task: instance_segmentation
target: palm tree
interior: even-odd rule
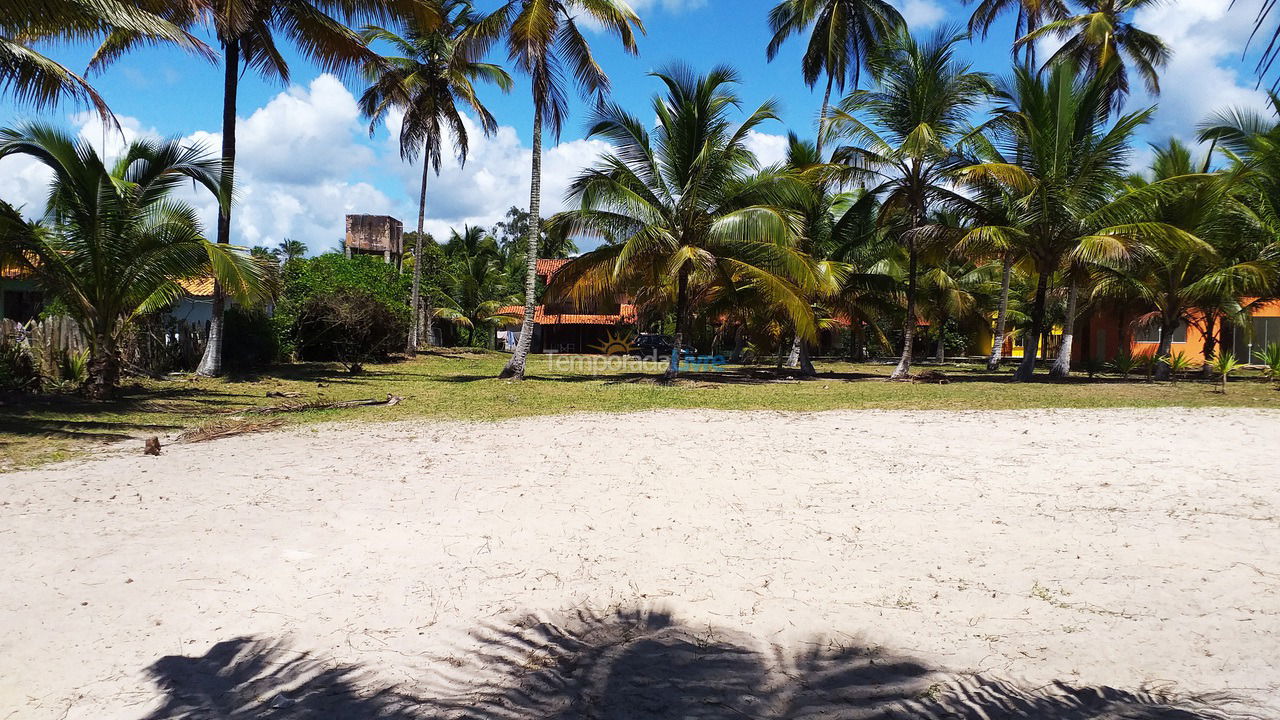
[[[236,107],[240,77],[250,70],[288,84],[291,71],[278,41],[285,38],[297,47],[301,54],[327,72],[344,72],[377,62],[378,57],[348,24],[402,19],[428,29],[441,21],[437,3],[420,0],[188,0],[182,3],[169,3],[166,16],[179,25],[190,26],[202,20],[208,23],[223,52],[222,196],[233,197],[236,150]],[[222,358],[225,294],[220,284],[215,282],[208,342],[196,373],[214,377],[222,373]],[[106,63],[147,37],[127,29],[118,29],[109,35],[90,67]],[[231,232],[231,204],[224,205],[220,211],[217,228],[217,243],[228,244]]]
[[[993,265],[976,265],[951,259],[943,259],[922,273],[919,285],[919,304],[921,317],[929,322],[936,333],[935,362],[945,362],[946,326],[951,320],[968,321],[980,318],[983,312],[989,309],[997,290],[995,279],[997,267]]]
[[[554,217],[551,226],[606,240],[607,244],[570,262],[558,272],[547,292],[552,297],[570,295],[579,300],[609,300],[622,292],[659,283],[674,299],[676,342],[665,377],[675,379],[679,369],[679,350],[690,332],[693,298],[710,295],[710,286],[757,294],[784,311],[801,335],[814,337],[814,316],[805,292],[815,283],[810,259],[793,247],[802,220],[786,207],[801,188],[789,172],[756,172],[756,157],[744,146],[750,133],[766,121],[776,119],[774,102],[765,102],[736,127],[729,116],[741,103],[730,87],[738,81],[735,71],[721,66],[702,77],[678,66],[656,74],[668,91],[655,99],[656,129],[611,103],[600,106],[588,137],[603,137],[616,149],[573,181],[570,198],[576,208]]]
[[[307,250],[307,246],[301,241],[285,238],[270,252],[286,264],[291,261],[305,257]]]
[[[1160,338],[1155,357],[1169,357],[1172,339],[1180,324],[1200,321],[1195,312],[1221,314],[1223,322],[1244,317],[1239,302],[1243,296],[1265,294],[1276,278],[1276,266],[1259,256],[1260,244],[1247,241],[1271,236],[1264,227],[1257,226],[1249,209],[1243,204],[1238,183],[1246,174],[1207,174],[1209,156],[1197,161],[1183,144],[1175,140],[1156,148],[1149,177],[1130,178],[1130,185],[1141,189],[1185,179],[1175,189],[1154,200],[1145,213],[1147,219],[1178,228],[1201,242],[1153,243],[1127,264],[1101,264],[1097,270],[1099,282],[1095,292],[1101,297],[1131,297],[1136,295],[1150,312],[1139,321],[1159,327]],[[1252,257],[1240,260],[1238,242],[1245,237]],[[1157,377],[1167,379],[1170,371],[1168,363],[1157,366]],[[1206,324],[1207,334],[1212,335],[1214,329]]]
[[[896,227],[908,253],[906,301],[902,355],[891,377],[898,380],[909,375],[918,320],[916,302],[919,254],[926,237],[922,232],[931,209],[968,202],[949,185],[958,166],[958,150],[973,132],[968,123],[969,114],[993,89],[990,79],[955,58],[955,47],[964,37],[941,32],[923,44],[905,32],[894,37],[873,57],[870,67],[877,81],[877,89],[855,91],[843,100],[832,121],[832,132],[855,143],[836,150],[835,161],[845,164],[854,173],[867,173],[879,183],[870,192],[881,197],[881,225]]]
[[[768,60],[772,63],[783,44],[794,35],[808,32],[809,39],[802,61],[802,71],[805,82],[812,89],[825,74],[826,80],[823,102],[819,116],[816,152],[820,163],[823,156],[824,133],[833,87],[843,94],[848,82],[857,91],[863,69],[870,56],[884,39],[900,31],[906,25],[899,11],[885,0],[782,0],[770,11],[769,24],[773,36],[766,51]]]
[[[272,288],[270,271],[246,252],[206,241],[193,207],[173,199],[171,195],[192,180],[226,203],[218,181],[218,163],[197,150],[171,141],[133,141],[114,164],[109,167],[90,144],[47,126],[34,125],[0,131],[0,157],[28,155],[52,170],[53,178],[45,218],[27,223],[13,207],[0,202],[0,262],[25,270],[50,293],[81,326],[90,350],[88,392],[98,400],[112,395],[120,375],[119,341],[133,317],[169,306],[182,296],[181,280],[214,275],[235,297],[247,303],[266,297]]]
[[[1038,30],[1046,20],[1053,21],[1065,18],[1069,15],[1067,3],[1063,0],[977,0],[978,4],[971,16],[968,25],[969,32],[985,40],[991,28],[1001,16],[1011,12],[1015,12],[1013,51],[1016,59],[1019,38]],[[1028,67],[1035,67],[1035,43],[1028,43],[1023,46],[1025,51],[1024,64]],[[965,0],[966,5],[974,0]]]
[[[792,137],[790,165],[801,170],[825,162],[824,144],[832,90],[837,89],[843,94],[848,82],[856,90],[869,57],[885,38],[901,31],[905,23],[898,10],[883,0],[783,0],[770,11],[769,22],[773,36],[767,48],[768,61],[772,62],[784,42],[794,35],[808,32],[809,41],[801,63],[805,82],[812,89],[825,74],[827,80],[818,120],[816,144],[799,158],[795,157],[798,144]],[[797,367],[805,376],[816,374],[809,357],[808,347],[797,334],[786,366]],[[811,178],[814,199],[819,201],[827,195],[825,185],[819,176]],[[812,254],[812,244],[807,233],[801,248]]]
[[[415,239],[415,259],[422,256],[428,178],[432,169],[439,175],[443,143],[446,134],[450,136],[459,164],[465,164],[469,148],[468,135],[459,104],[464,104],[474,112],[485,134],[491,136],[497,129],[497,121],[478,98],[473,83],[477,78],[492,81],[506,92],[511,86],[511,78],[501,67],[477,60],[484,44],[470,32],[480,19],[467,0],[446,0],[442,22],[431,31],[412,26],[403,37],[382,27],[370,26],[362,34],[366,42],[382,41],[391,44],[396,54],[366,66],[366,74],[371,84],[360,99],[361,111],[371,119],[370,133],[392,107],[404,111],[399,140],[401,158],[412,164],[421,152],[424,158],[421,187],[418,199],[418,221]],[[419,311],[423,265],[415,261],[411,294],[414,321],[410,323],[407,349],[411,354],[418,348],[421,332]]]
[[[597,62],[586,39],[576,23],[579,18],[591,20],[618,37],[627,53],[637,54],[634,30],[644,31],[642,22],[624,0],[508,0],[476,27],[476,35],[491,41],[505,34],[509,58],[531,81],[534,110],[530,213],[525,276],[525,312],[519,341],[511,359],[500,375],[504,378],[523,379],[527,357],[532,343],[537,283],[536,269],[541,231],[541,187],[544,122],[557,138],[568,112],[563,76],[565,64],[582,94],[602,98],[609,90],[609,79]]]
[[[1153,95],[1160,94],[1159,73],[1167,64],[1173,53],[1158,36],[1140,29],[1126,18],[1142,8],[1156,6],[1165,0],[1079,0],[1086,12],[1046,24],[1018,40],[1017,45],[1031,46],[1040,39],[1051,35],[1066,42],[1045,62],[1047,66],[1066,59],[1094,74],[1105,72],[1109,80],[1106,95],[1112,110],[1117,113],[1121,111],[1130,92],[1129,72],[1125,59],[1141,77],[1148,91]]]
[[[169,42],[212,59],[212,50],[184,29],[166,19],[166,3],[155,0],[41,0],[37,2],[8,2],[0,4],[0,88],[6,89],[18,104],[43,109],[66,99],[92,106],[105,122],[114,123],[114,118],[104,100],[84,78],[38,51],[32,43],[44,40],[59,41],[99,36],[112,31],[128,32],[152,42]]]
[[[1150,117],[1152,109],[1123,115],[1108,127],[1109,109],[1107,95],[1111,82],[1106,74],[1081,77],[1070,63],[1059,63],[1044,77],[1024,68],[1016,69],[1012,84],[1000,92],[1005,104],[998,109],[994,129],[999,148],[995,161],[966,168],[961,175],[968,181],[997,182],[1020,197],[1017,214],[1007,226],[977,228],[976,233],[1001,233],[1026,259],[1037,280],[1024,358],[1016,376],[1020,380],[1030,380],[1034,374],[1039,348],[1046,329],[1046,307],[1051,277],[1074,266],[1123,261],[1144,244],[1193,244],[1200,242],[1179,229],[1142,217],[1153,197],[1159,197],[1169,186],[1124,193],[1121,185],[1134,131]],[[1070,312],[1064,325],[1068,334],[1076,321]]]
[[[462,232],[452,231],[450,239],[443,249],[448,265],[446,281],[445,306],[436,311],[437,317],[468,329],[468,345],[474,345],[476,328],[489,328],[504,317],[499,314],[499,308],[517,301],[516,297],[506,295],[507,288],[502,271],[502,257],[497,241],[481,227],[465,226]]]

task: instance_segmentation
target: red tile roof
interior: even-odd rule
[[[635,305],[625,304],[620,306],[620,314],[546,314],[544,306],[537,306],[535,311],[534,322],[539,325],[593,325],[610,326],[625,323],[633,323],[636,318]],[[512,325],[523,321],[524,313],[524,306],[508,306],[500,308],[498,314],[512,317]]]
[[[548,281],[565,265],[571,261],[568,259],[551,259],[541,258],[537,260],[536,271],[539,276],[545,277]]]

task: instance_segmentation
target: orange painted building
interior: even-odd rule
[[[1114,358],[1121,349],[1133,355],[1156,353],[1161,338],[1159,326],[1138,327],[1135,316],[1112,311],[1100,311],[1082,319],[1077,326],[1073,344],[1073,362],[1089,360],[1105,362]],[[1270,344],[1280,344],[1280,300],[1259,304],[1250,311],[1250,319],[1244,328],[1230,325],[1224,328],[1220,320],[1212,327],[1217,349],[1225,348],[1244,364],[1256,362],[1254,354]],[[1169,349],[1172,354],[1184,353],[1193,363],[1203,363],[1206,331],[1203,313],[1192,310],[1189,322],[1184,322],[1175,332]]]

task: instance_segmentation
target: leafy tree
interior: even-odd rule
[[[91,105],[106,122],[115,123],[107,104],[86,79],[38,51],[35,44],[41,41],[61,41],[99,36],[111,32],[126,32],[148,41],[172,43],[211,58],[213,52],[198,39],[166,18],[166,3],[161,0],[29,0],[0,3],[0,90],[7,91],[18,104],[44,109],[66,99]]]
[[[855,91],[842,101],[833,121],[833,131],[853,144],[838,148],[834,160],[878,183],[869,191],[880,198],[880,224],[898,228],[896,234],[907,247],[907,282],[902,354],[892,377],[897,380],[909,375],[917,323],[917,292],[920,252],[928,238],[924,231],[930,211],[968,202],[950,185],[960,164],[958,151],[973,132],[968,116],[993,90],[990,78],[956,59],[954,50],[964,37],[940,32],[924,43],[904,32],[890,40],[873,58],[870,66],[878,84],[875,89]]]
[[[412,25],[403,36],[379,26],[369,26],[362,34],[366,42],[380,41],[390,44],[396,54],[366,66],[366,76],[371,84],[360,99],[361,111],[371,119],[370,132],[393,107],[403,111],[399,140],[401,157],[412,164],[421,153],[424,159],[422,179],[418,202],[418,221],[414,252],[421,257],[429,174],[432,169],[439,175],[443,144],[447,134],[451,139],[459,164],[465,164],[469,148],[468,132],[459,106],[463,105],[475,113],[486,136],[496,132],[497,122],[478,97],[473,82],[481,79],[491,81],[507,92],[513,83],[506,71],[496,65],[479,61],[483,40],[471,32],[480,18],[467,0],[445,0],[442,22],[429,29]],[[409,353],[417,350],[421,328],[416,314],[410,325],[407,346]],[[418,308],[422,278],[420,264],[414,265],[411,307]]]
[[[194,208],[173,198],[173,193],[193,181],[227,203],[218,183],[218,163],[196,150],[171,141],[136,140],[128,145],[119,159],[109,166],[91,145],[48,126],[34,125],[0,131],[0,158],[26,154],[48,167],[53,174],[46,214],[40,221],[26,223],[15,208],[0,202],[0,262],[29,272],[83,328],[90,351],[87,389],[92,398],[110,397],[118,383],[121,367],[120,342],[132,319],[171,305],[184,295],[178,281],[213,275],[241,302],[252,303],[271,295],[270,273],[246,252],[206,241]]]
[[[466,226],[461,233],[454,231],[444,249],[448,270],[445,281],[444,305],[437,316],[468,330],[468,345],[475,345],[475,329],[490,330],[503,319],[498,313],[501,307],[519,302],[519,297],[509,293],[502,270],[502,257],[497,241],[480,227]],[[492,341],[486,339],[485,347]]]
[[[223,87],[221,195],[231,197],[234,193],[236,146],[236,109],[240,78],[249,70],[287,84],[292,75],[279,41],[289,41],[308,59],[325,71],[343,73],[378,61],[377,56],[349,24],[404,19],[429,28],[441,21],[438,3],[419,0],[189,0],[166,5],[166,17],[184,27],[207,22],[222,51],[224,68]],[[197,373],[213,376],[221,374],[225,293],[220,284],[215,282],[209,340]],[[128,28],[118,28],[109,35],[94,59],[94,66],[103,65],[149,37]],[[229,203],[222,207],[218,218],[217,243],[230,243],[232,209]]]
[[[1051,22],[1021,38],[1017,44],[1028,47],[1050,35],[1066,42],[1046,62],[1046,66],[1066,60],[1091,74],[1100,74],[1107,78],[1106,96],[1112,110],[1117,113],[1121,111],[1130,92],[1129,70],[1131,66],[1141,77],[1148,91],[1153,95],[1160,94],[1159,73],[1166,65],[1173,54],[1160,38],[1135,26],[1127,17],[1142,8],[1156,6],[1165,0],[1079,0],[1085,11],[1079,14]]]
[[[409,278],[377,257],[359,254],[347,259],[342,253],[326,253],[312,258],[302,258],[285,264],[282,271],[283,289],[275,309],[274,318],[282,350],[287,353],[297,352],[305,339],[299,336],[300,317],[309,300],[321,296],[329,297],[358,295],[369,298],[384,306],[395,317],[398,328],[406,328],[411,319]]]
[[[552,297],[570,295],[578,299],[610,300],[620,292],[642,286],[669,288],[674,299],[677,347],[682,347],[690,334],[692,299],[705,293],[709,285],[749,286],[786,314],[800,333],[812,338],[816,329],[805,291],[815,280],[810,259],[794,247],[800,220],[787,206],[800,189],[790,173],[756,171],[756,159],[745,145],[750,132],[775,117],[775,102],[765,102],[736,127],[729,118],[741,101],[730,89],[738,77],[730,68],[717,68],[701,77],[680,66],[654,74],[666,85],[666,95],[655,97],[656,129],[612,103],[597,109],[589,136],[605,138],[616,149],[573,180],[570,197],[576,208],[555,217],[551,226],[605,240],[607,244],[578,258],[559,271],[547,291]],[[678,374],[679,352],[673,352],[666,377],[673,378]]]
[[[477,27],[477,34],[491,41],[504,35],[511,62],[531,80],[534,110],[529,237],[526,248],[525,309],[520,340],[511,359],[501,373],[502,378],[523,379],[527,357],[532,343],[534,316],[537,300],[537,279],[538,239],[541,234],[541,194],[544,122],[557,138],[568,111],[563,75],[565,64],[582,94],[603,98],[609,88],[609,81],[577,24],[579,18],[590,19],[618,37],[627,53],[637,54],[634,30],[643,31],[643,23],[624,0],[507,0]]]

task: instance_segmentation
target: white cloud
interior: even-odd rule
[[[788,137],[781,135],[775,135],[752,130],[747,134],[746,147],[755,154],[761,167],[766,167],[786,161],[789,145]]]
[[[656,6],[670,12],[681,12],[701,8],[707,6],[707,0],[631,0],[630,5],[638,14]]]
[[[1161,94],[1159,98],[1149,98],[1141,89],[1139,77],[1130,79],[1135,86],[1134,104],[1146,106],[1154,102],[1160,106],[1147,134],[1157,137],[1176,136],[1189,140],[1194,137],[1196,125],[1213,112],[1229,107],[1266,108],[1266,95],[1254,88],[1255,79],[1238,71],[1234,66],[1251,31],[1253,16],[1248,7],[1239,7],[1229,12],[1232,0],[1171,0],[1142,9],[1133,19],[1136,25],[1163,38],[1173,51],[1173,57],[1161,77]]]
[[[899,8],[908,26],[913,29],[924,29],[934,27],[947,18],[947,10],[935,0],[894,0],[893,4]]]
[[[334,77],[323,74],[305,87],[290,87],[237,123],[236,204],[233,213],[232,242],[241,245],[272,245],[287,237],[305,242],[313,253],[332,249],[340,243],[347,213],[391,214],[401,219],[409,230],[416,226],[421,160],[412,166],[401,161],[396,141],[400,118],[393,116],[371,144],[351,93]],[[440,176],[431,175],[426,228],[442,241],[450,229],[468,224],[490,227],[512,206],[528,207],[532,152],[513,127],[503,126],[489,138],[467,117],[471,152],[466,167],[460,168],[447,147]],[[600,140],[578,140],[551,146],[544,152],[543,195],[544,215],[563,209],[563,196],[572,178],[610,147]],[[42,215],[50,174],[41,164],[21,156],[0,160],[0,197],[35,217]],[[71,118],[79,135],[110,158],[137,137],[159,137],[158,132],[129,117],[121,117],[122,133],[103,131],[96,119],[83,115]],[[188,189],[182,196],[198,208],[210,236],[216,226],[217,204],[205,190]],[[181,139],[217,155],[221,145],[220,131],[197,130]]]

